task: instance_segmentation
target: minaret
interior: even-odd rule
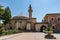
[[[32,13],[33,11],[31,5],[29,5],[29,10],[28,8],[29,15],[29,19],[33,18],[32,17]]]

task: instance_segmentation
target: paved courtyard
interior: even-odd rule
[[[47,34],[43,33],[37,32],[23,32],[25,33],[20,33],[11,35],[3,36],[0,37],[0,40],[60,40],[60,34],[52,34],[58,39],[46,39],[43,37]]]

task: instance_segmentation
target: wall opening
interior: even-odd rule
[[[40,27],[40,32],[44,32],[46,28],[46,25],[45,27],[44,25]]]

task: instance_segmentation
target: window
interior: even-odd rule
[[[57,19],[60,20],[60,18]]]
[[[52,20],[53,22],[53,17]]]

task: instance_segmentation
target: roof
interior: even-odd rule
[[[60,15],[60,13],[48,13],[50,14],[45,14],[48,15]]]
[[[35,19],[37,18],[33,18],[31,19]]]
[[[22,16],[15,16],[11,19],[15,20],[26,19],[30,19],[28,17]]]
[[[49,13],[45,15],[44,18],[48,16],[58,16],[59,15],[60,17],[60,13]]]
[[[47,23],[39,22],[34,23],[37,24],[45,24]]]

